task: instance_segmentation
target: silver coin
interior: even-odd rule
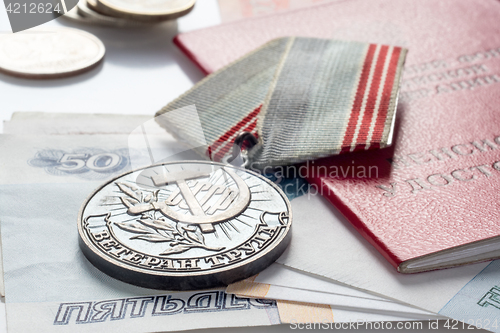
[[[101,20],[99,20],[90,16],[84,16],[81,14],[81,10],[78,9],[78,5],[77,5],[63,15],[59,16],[60,17],[67,20],[81,24],[112,26],[109,24],[107,24]],[[81,4],[80,3],[85,0],[79,0],[78,4]]]
[[[152,26],[152,23],[158,23],[156,22],[147,22],[130,20],[109,16],[100,13],[94,10],[96,4],[95,0],[80,0],[77,5],[77,10],[79,15],[90,20],[96,24],[101,25],[107,26],[122,27],[148,27]]]
[[[158,21],[174,19],[187,14],[191,11],[195,4],[196,0],[95,0],[96,4],[95,10],[107,15],[143,21]]]
[[[208,288],[227,284],[256,274],[268,266],[280,256],[290,241],[292,215],[289,201],[277,186],[260,175],[224,164],[193,161],[183,161],[156,165],[129,172],[108,182],[91,195],[81,208],[78,219],[80,246],[86,257],[98,268],[109,275],[126,282],[153,289],[182,290]]]
[[[80,30],[67,28],[59,28],[48,30],[37,29],[22,33],[8,34],[0,34],[0,71],[17,76],[31,78],[56,78],[75,75],[93,68],[101,62],[105,53],[105,48],[103,44],[98,38],[91,34]]]
[[[71,10],[67,12],[63,15],[57,17],[60,17],[67,20],[79,23],[88,24],[97,24],[96,20],[92,20],[82,16],[78,13],[77,7],[76,6],[71,9]]]

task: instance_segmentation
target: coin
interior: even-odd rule
[[[67,19],[78,23],[89,24],[96,24],[98,23],[90,19],[88,19],[82,16],[78,13],[77,6],[76,6],[71,9],[72,10],[67,11],[64,15],[58,16],[56,17],[62,17],[63,19]]]
[[[192,9],[196,0],[96,0],[96,5],[95,9],[100,12],[107,15],[143,21],[158,21],[174,19],[189,13]]]
[[[148,27],[152,26],[152,23],[158,23],[156,22],[147,22],[130,20],[104,15],[94,10],[96,4],[95,0],[80,0],[77,5],[77,10],[79,15],[92,21],[93,23],[106,26],[125,27]]]
[[[280,256],[290,241],[292,215],[289,201],[280,189],[266,178],[249,171],[224,164],[199,161],[185,161],[160,164],[129,172],[110,181],[94,192],[83,205],[79,213],[78,226],[81,250],[90,262],[107,274],[117,279],[136,285],[154,289],[183,290],[207,288],[224,285],[256,274],[268,266]]]
[[[0,71],[16,76],[39,79],[48,78],[57,78],[79,74],[93,68],[101,62],[105,53],[105,48],[102,42],[93,35],[80,30],[68,28],[61,28],[49,30],[30,30],[29,32],[0,35]]]

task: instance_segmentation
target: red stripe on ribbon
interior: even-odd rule
[[[366,145],[366,143],[371,125],[374,112],[375,112],[377,97],[378,97],[379,89],[384,70],[384,64],[386,60],[387,54],[389,47],[385,45],[382,45],[380,50],[375,69],[368,97],[362,122],[360,127],[359,132],[357,137],[356,146],[361,145]]]
[[[231,149],[237,133],[250,123],[246,131],[254,131],[256,124],[256,119],[253,124],[254,117],[255,119],[259,113],[261,109],[262,105],[260,105],[230,129],[218,139],[210,146],[208,148],[206,154],[209,156],[210,160],[220,161],[225,154]],[[219,147],[223,146],[213,157],[214,150],[215,152]],[[255,135],[257,133],[251,133]],[[251,125],[253,127],[250,129]]]
[[[370,44],[364,62],[360,78],[351,113],[344,137],[341,152],[347,152],[350,150],[350,146],[353,139],[361,108],[369,76],[371,66],[376,47],[374,44]]]
[[[224,145],[214,157],[215,162],[216,161],[221,161],[224,156],[228,153],[229,153],[233,146],[234,140],[236,137],[231,140],[231,142],[227,141],[224,144]],[[254,121],[249,124],[245,129],[244,127],[244,131],[248,132],[252,132],[255,128],[257,124],[257,119],[254,120]]]
[[[379,148],[381,139],[384,131],[387,114],[389,110],[390,102],[393,88],[394,84],[394,81],[401,52],[401,48],[395,47],[392,54],[389,66],[385,85],[381,99],[380,105],[379,114],[377,118],[372,136],[372,142],[369,148]]]

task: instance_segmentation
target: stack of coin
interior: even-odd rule
[[[141,27],[148,26],[177,18],[190,12],[194,6],[196,0],[79,0],[77,6],[63,16],[64,17],[71,20],[96,25],[100,25],[120,27]]]

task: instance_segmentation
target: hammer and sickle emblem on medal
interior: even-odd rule
[[[202,232],[207,233],[215,231],[213,224],[228,220],[241,213],[247,207],[250,202],[251,196],[249,187],[242,178],[229,168],[222,167],[220,172],[224,172],[232,178],[238,189],[232,188],[222,185],[199,181],[191,188],[187,183],[188,180],[208,177],[211,174],[201,171],[185,170],[164,175],[158,175],[151,177],[156,186],[161,186],[169,184],[176,184],[178,188],[164,201],[160,201],[147,204],[137,205],[129,208],[128,213],[135,215],[151,210],[159,210],[162,214],[171,219],[180,222],[199,225]],[[185,209],[189,209],[191,215],[172,209],[173,205]],[[200,200],[195,196],[202,191],[207,193]],[[209,202],[216,195],[219,197]]]

